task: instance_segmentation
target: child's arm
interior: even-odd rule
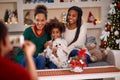
[[[53,44],[52,41],[47,41],[44,45],[44,46],[46,49],[48,45],[50,47],[51,49],[53,45],[51,44]]]

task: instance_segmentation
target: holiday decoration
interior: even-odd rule
[[[109,37],[110,33],[111,32],[102,31],[102,36],[100,37],[101,41],[103,39],[105,41],[107,41],[107,37]]]
[[[18,21],[17,10],[13,10],[9,9],[10,10],[7,9],[5,13],[4,20],[6,23],[11,24],[17,24]]]
[[[92,24],[96,25],[97,18],[96,20],[95,18],[91,12],[89,12],[88,18],[87,22],[90,23],[94,23]]]
[[[120,38],[120,0],[113,0],[110,6],[110,11],[109,9],[107,21],[105,25],[105,27],[102,33],[100,38],[101,42],[101,43],[100,47],[103,48],[107,49],[107,48],[115,50],[120,50],[120,40],[119,42]]]
[[[108,32],[109,30],[110,32],[111,28],[108,24],[107,29]]]
[[[120,7],[120,1],[117,6],[119,9]]]
[[[118,36],[119,34],[118,30],[117,32],[116,30],[114,33],[115,36]]]
[[[32,25],[33,23],[32,19],[30,17],[30,11],[27,11],[24,17],[24,24],[27,25]]]
[[[120,39],[117,39],[116,42],[119,46],[119,50],[120,48]]]
[[[71,71],[78,72],[82,72],[83,71],[83,67],[86,67],[86,50],[84,49],[82,49],[78,51],[78,56],[70,57],[69,62],[68,60],[69,66]]]
[[[101,42],[101,47],[104,47],[105,46],[105,42]]]
[[[4,18],[4,22],[8,22],[9,14],[8,8],[5,12]]]
[[[110,10],[108,13],[111,14],[115,14],[116,13],[115,9],[116,3],[112,3],[110,6],[111,9]]]
[[[66,16],[67,16],[66,12],[62,12],[61,15],[61,21],[64,23],[66,23]]]

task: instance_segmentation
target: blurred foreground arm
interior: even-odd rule
[[[33,59],[33,55],[36,49],[35,45],[31,42],[29,41],[25,41],[22,47],[23,50],[25,54],[24,54],[26,59],[26,63],[29,74],[30,73],[32,80],[37,80],[38,76],[37,78],[37,74],[35,66]]]

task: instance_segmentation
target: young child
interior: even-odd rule
[[[52,40],[49,41],[48,43],[49,43],[45,50],[44,49],[45,55],[52,63],[54,63],[57,67],[58,68],[64,68],[68,67],[67,58],[68,60],[67,47],[67,43],[63,38],[62,40],[62,36],[61,38],[63,32],[65,31],[65,27],[63,23],[59,22],[55,17],[53,20],[52,18],[48,24],[47,23],[47,28],[50,32]]]

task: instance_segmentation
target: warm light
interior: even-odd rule
[[[19,22],[16,22],[18,21],[14,22],[16,24]]]
[[[5,24],[8,24],[8,22],[5,22]]]
[[[9,24],[12,24],[10,21]]]
[[[101,23],[101,20],[99,19],[97,19],[96,23]]]
[[[25,26],[28,26],[26,23]]]

